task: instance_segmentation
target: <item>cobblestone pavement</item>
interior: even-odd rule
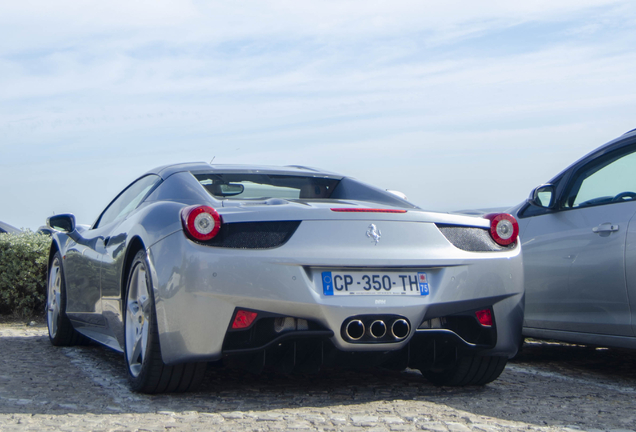
[[[57,348],[50,345],[45,327],[14,324],[0,324],[0,431],[49,430],[76,431],[80,430],[113,431],[215,430],[226,431],[314,430],[335,431],[499,431],[508,430],[553,431],[557,430],[618,431],[636,430],[636,351],[606,350],[535,342],[526,345],[522,354],[508,365],[500,379],[482,388],[438,388],[429,384],[415,371],[396,373],[379,370],[365,371],[339,371],[310,376],[289,376],[269,374],[255,376],[230,370],[208,370],[201,390],[195,393],[148,396],[131,393],[128,389],[122,356],[100,346]]]

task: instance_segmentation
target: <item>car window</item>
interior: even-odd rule
[[[126,188],[107,208],[102,214],[94,228],[96,228],[124,218],[137,207],[150,191],[161,179],[155,175],[148,175],[138,180]]]
[[[575,208],[619,202],[636,199],[636,151],[616,158],[607,158],[586,168],[574,179],[572,188],[564,205],[567,208]]]
[[[333,191],[338,184],[340,180],[329,178],[305,176],[276,175],[268,174],[218,174],[200,174],[194,175],[202,186],[212,195],[218,199],[236,199],[240,200],[251,199],[263,199],[274,198],[307,200],[308,199],[325,199],[330,197]]]

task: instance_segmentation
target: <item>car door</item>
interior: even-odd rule
[[[579,213],[565,212],[556,212],[529,218],[526,228],[522,232],[522,249],[524,258],[525,302],[525,327],[565,330],[566,319],[564,313],[569,307],[569,302],[571,297],[569,289],[569,277],[572,260],[572,250],[576,248],[574,240],[570,238],[570,233],[583,223]]]
[[[100,275],[101,267],[101,256],[104,251],[104,247],[99,230],[92,230],[81,231],[81,235],[75,240],[70,239],[63,260],[67,297],[66,312],[71,319],[97,325],[102,325],[101,316],[102,311]]]
[[[155,175],[147,175],[133,182],[110,203],[90,229],[82,231],[77,241],[71,239],[64,260],[67,291],[67,312],[72,319],[83,322],[92,326],[103,327],[108,325],[103,316],[114,309],[119,310],[119,295],[118,280],[114,269],[116,262],[121,265],[118,252],[125,246],[126,235],[118,232],[120,222],[139,205],[141,201],[161,179]],[[115,308],[108,300],[115,296]]]
[[[526,288],[526,327],[611,335],[633,336],[626,278],[625,256],[626,240],[629,223],[636,212],[636,148],[630,146],[609,153],[574,168],[553,212],[532,217],[525,230],[523,239]]]

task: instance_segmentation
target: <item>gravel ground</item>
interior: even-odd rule
[[[596,349],[561,344],[534,342],[526,344],[521,355],[511,361],[498,381],[481,388],[438,388],[429,384],[415,371],[398,373],[379,370],[361,371],[338,371],[309,376],[290,376],[275,374],[252,375],[225,369],[208,369],[201,390],[195,393],[148,396],[131,393],[127,386],[123,356],[100,346],[57,348],[50,345],[45,326],[0,323],[0,431],[27,430],[163,431],[172,430],[268,431],[272,430],[379,431],[469,431],[539,430],[636,431],[636,351]]]

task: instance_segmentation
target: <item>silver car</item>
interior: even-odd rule
[[[195,163],[160,167],[141,176],[115,198],[88,229],[76,224],[73,214],[53,215],[46,223],[56,230],[50,252],[47,311],[50,341],[55,345],[69,346],[91,339],[124,353],[132,389],[148,393],[191,390],[197,386],[208,362],[217,361],[258,372],[263,368],[307,372],[325,367],[355,367],[418,368],[432,382],[442,385],[483,385],[497,378],[519,345],[523,313],[523,268],[516,220],[508,214],[494,214],[484,218],[427,212],[392,193],[337,174],[304,167],[223,166]]]
[[[604,145],[577,161],[547,183],[533,190],[529,199],[511,212],[517,216],[524,252],[526,303],[524,329],[525,336],[604,346],[636,348],[636,249],[636,129]]]

